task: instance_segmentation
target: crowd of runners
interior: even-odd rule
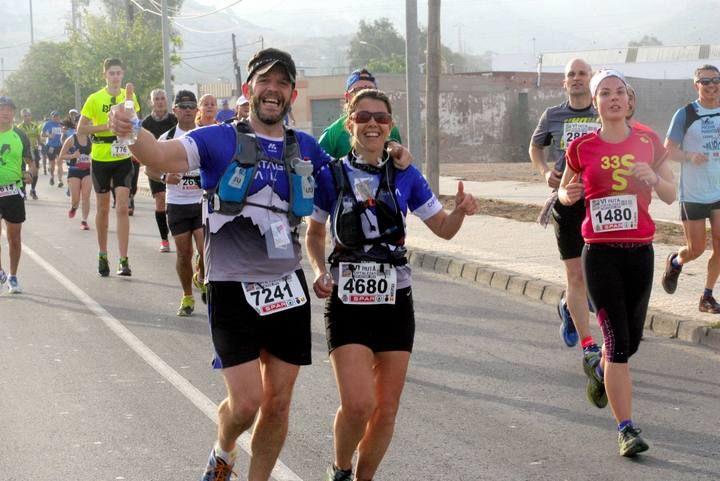
[[[217,368],[222,370],[227,392],[218,410],[218,436],[201,479],[230,480],[238,453],[237,439],[244,431],[253,430],[248,480],[268,480],[286,437],[293,386],[301,366],[311,363],[310,290],[325,303],[327,342],[340,398],[333,429],[334,455],[326,476],[329,481],[372,481],[390,444],[413,345],[415,327],[411,272],[404,247],[408,211],[420,218],[435,235],[450,240],[479,207],[459,181],[453,210],[447,213],[401,143],[390,100],[367,69],[354,70],[346,81],[344,114],[317,139],[292,128],[291,106],[297,95],[295,62],[288,53],[271,48],[258,51],[249,61],[247,80],[234,108],[210,95],[181,90],[169,106],[166,92],[157,88],[147,96],[152,112],[140,121],[140,105],[131,84],[125,86],[122,60],[106,59],[101,68],[106,84],[87,98],[80,112],[72,109],[63,120],[56,111],[40,126],[27,108],[20,109],[21,122],[14,126],[16,107],[12,99],[0,95],[0,216],[7,231],[10,263],[7,274],[0,266],[0,282],[11,293],[22,292],[17,275],[26,197],[37,200],[39,176],[48,176],[48,186],[67,187],[69,219],[80,213],[80,228],[90,230],[91,194],[94,190],[98,275],[109,277],[108,223],[114,207],[118,245],[117,276],[133,276],[128,257],[130,222],[141,164],[149,180],[162,253],[170,252],[169,235],[175,240],[175,264],[181,292],[177,316],[192,316],[196,306],[194,291],[206,302]],[[588,400],[600,409],[609,404],[617,424],[620,455],[633,456],[649,448],[632,419],[632,387],[628,360],[638,349],[652,285],[654,224],[647,209],[653,194],[671,204],[678,194],[669,162],[681,162],[680,205],[688,245],[668,257],[662,285],[669,294],[675,291],[682,266],[701,255],[705,246],[705,218],[710,220],[713,251],[698,309],[720,314],[712,290],[720,271],[720,74],[715,66],[703,65],[693,73],[698,100],[677,110],[664,144],[652,130],[633,119],[637,94],[620,71],[592,69],[583,59],[571,59],[565,70],[566,102],[545,110],[530,141],[529,156],[552,190],[539,220],[553,224],[567,279],[565,295],[558,306],[561,340],[570,348],[580,343]],[[304,241],[314,277],[309,283],[300,267],[303,217],[308,226]],[[593,314],[601,328],[603,340],[597,343],[589,330]]]

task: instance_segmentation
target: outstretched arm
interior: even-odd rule
[[[476,199],[470,194],[464,192],[464,185],[462,181],[458,181],[458,190],[455,197],[455,208],[449,213],[443,210],[425,220],[425,224],[429,227],[432,232],[439,237],[449,240],[458,232],[462,225],[466,216],[477,214],[479,208]]]

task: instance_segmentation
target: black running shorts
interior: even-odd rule
[[[586,214],[584,202],[585,201],[581,200],[570,206],[565,206],[558,200],[555,204],[552,212],[553,224],[557,242],[558,249],[562,260],[567,260],[581,257],[584,244],[584,240],[581,232],[581,226]]]
[[[308,289],[303,271],[299,268],[296,272],[308,300],[303,305],[266,316],[260,316],[246,300],[241,282],[210,281],[208,285],[208,310],[212,339],[215,351],[214,368],[227,368],[257,359],[263,350],[288,363],[296,365],[309,365],[311,361],[311,310]]]
[[[149,185],[151,192],[152,196],[154,196],[159,193],[167,191],[166,190],[166,186],[163,182],[159,182],[152,179],[148,178]]]
[[[134,171],[131,158],[114,161],[100,161],[92,160],[92,166],[91,170],[94,189],[96,193],[106,193],[110,191],[111,187],[131,187]]]
[[[325,313],[326,334],[329,352],[340,346],[348,344],[360,344],[368,347],[374,352],[399,351],[412,352],[415,328],[414,307],[411,287],[396,290],[396,304],[360,305],[351,305],[345,304],[338,298],[338,289],[336,285],[331,296],[326,302]]]
[[[191,233],[197,229],[202,228],[202,204],[198,203],[192,204],[168,204],[166,209],[169,229],[173,236],[176,236],[185,233]]]
[[[21,195],[17,194],[4,197],[0,197],[0,219],[4,219],[8,223],[18,224],[23,223],[26,219],[25,205],[23,197]]]
[[[720,209],[720,202],[717,202],[709,204],[688,202],[680,202],[681,221],[692,220],[702,220],[711,218],[712,212],[714,210]]]

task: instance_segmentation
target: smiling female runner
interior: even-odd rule
[[[458,232],[466,216],[476,214],[478,207],[472,195],[464,193],[462,182],[458,184],[455,209],[450,213],[446,212],[419,171],[413,165],[401,172],[393,167],[388,150],[403,149],[398,143],[387,149],[385,143],[393,126],[390,101],[384,92],[368,88],[359,92],[349,104],[347,126],[351,136],[352,150],[347,156],[323,168],[318,175],[314,211],[310,220],[306,238],[308,257],[315,273],[313,288],[318,298],[327,298],[325,317],[328,347],[338,386],[341,403],[336,415],[334,427],[335,461],[327,476],[330,481],[352,481],[352,457],[357,448],[358,456],[355,479],[361,481],[372,480],[391,441],[413,342],[415,324],[410,272],[405,255],[405,216],[409,208],[440,238],[450,239]],[[334,249],[329,258],[331,271],[327,270],[325,260],[325,222],[331,216]]]
[[[601,120],[601,127],[598,131],[572,142],[567,151],[567,164],[559,190],[559,200],[566,205],[572,205],[585,195],[586,216],[581,228],[585,243],[582,258],[588,293],[595,308],[604,339],[603,357],[599,363],[588,371],[588,397],[597,407],[604,407],[608,401],[618,425],[618,441],[620,454],[629,457],[648,449],[648,445],[639,435],[640,431],[632,422],[632,386],[628,360],[637,351],[642,333],[652,286],[654,256],[652,244],[655,226],[648,211],[653,189],[661,200],[669,204],[674,201],[676,192],[670,167],[666,161],[666,152],[661,142],[653,132],[628,126],[627,117],[632,105],[628,93],[628,85],[622,74],[615,70],[602,70],[594,75],[590,83],[593,101]]]

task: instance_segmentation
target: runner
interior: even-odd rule
[[[126,98],[125,89],[121,88],[124,71],[122,62],[115,58],[107,58],[103,64],[103,75],[107,85],[89,96],[83,107],[77,131],[81,134],[90,136],[93,143],[91,172],[93,185],[96,195],[96,226],[99,251],[98,256],[98,272],[103,277],[109,276],[109,263],[107,251],[111,185],[115,192],[116,198],[116,222],[118,246],[120,256],[117,274],[123,276],[132,276],[128,260],[129,224],[128,207],[130,190],[133,172],[133,166],[127,146],[120,143],[108,128],[108,113],[113,105],[123,104]],[[136,112],[140,110],[137,98],[133,96]]]
[[[36,192],[36,188],[38,180],[38,174],[40,163],[40,155],[39,148],[42,143],[40,126],[36,123],[32,121],[32,114],[29,108],[25,108],[21,110],[22,122],[17,125],[18,128],[23,131],[28,138],[31,144],[31,151],[32,161],[30,170],[32,172],[32,177],[30,195],[33,200],[39,199]]]
[[[230,108],[228,99],[222,99],[221,104],[221,109],[217,111],[215,119],[218,123],[222,123],[235,118],[235,111]]]
[[[720,313],[720,305],[713,296],[713,289],[720,274],[720,101],[720,73],[714,65],[704,65],[695,70],[693,83],[698,95],[698,99],[677,111],[672,119],[665,143],[671,159],[680,162],[680,214],[687,244],[676,252],[670,253],[666,261],[662,285],[667,294],[673,294],[677,287],[678,278],[685,264],[696,259],[703,254],[707,242],[706,219],[709,219],[712,242],[712,254],[708,261],[705,288],[699,302],[699,312]]]
[[[3,269],[0,255],[0,286],[6,285],[10,294],[17,294],[23,292],[17,277],[22,247],[21,233],[22,225],[26,218],[23,191],[24,185],[31,182],[33,174],[26,170],[26,165],[31,165],[31,172],[33,168],[30,142],[23,131],[13,126],[15,103],[8,96],[0,96],[0,163],[0,238],[2,234],[2,220],[5,223],[9,254],[9,276]]]
[[[595,308],[604,339],[602,360],[592,371],[593,382],[588,384],[588,396],[595,405],[602,407],[599,400],[606,396],[618,425],[619,454],[629,457],[649,449],[632,420],[632,386],[628,361],[638,348],[644,326],[652,285],[654,256],[652,244],[655,226],[648,210],[654,191],[662,201],[671,204],[675,198],[675,188],[671,168],[665,160],[666,152],[659,138],[652,132],[629,127],[627,121],[630,105],[626,81],[619,71],[603,70],[593,76],[590,85],[594,103],[601,120],[601,129],[572,142],[567,149],[567,165],[560,184],[559,199],[566,206],[578,203],[586,207],[586,215],[582,225],[582,233],[585,240],[582,259],[589,294]]]
[[[53,111],[50,115],[50,120],[44,124],[41,136],[46,142],[46,149],[49,165],[50,178],[49,183],[52,187],[55,183],[54,176],[55,170],[57,167],[58,188],[62,188],[64,184],[62,180],[63,172],[63,161],[56,161],[57,156],[62,145],[62,127],[60,123],[60,117],[58,111]]]
[[[248,480],[268,480],[286,437],[291,394],[300,366],[309,364],[311,349],[310,308],[307,285],[300,264],[301,249],[297,229],[299,217],[313,211],[308,189],[293,188],[291,200],[289,185],[312,185],[304,158],[311,160],[314,175],[329,159],[313,138],[304,133],[283,129],[282,119],[297,95],[295,87],[296,68],[290,54],[271,48],[259,51],[249,60],[247,82],[242,92],[251,102],[250,123],[224,124],[196,129],[181,138],[159,144],[148,131],[141,131],[132,151],[145,164],[164,172],[185,172],[200,168],[202,186],[209,197],[203,207],[207,215],[205,227],[205,257],[209,318],[216,355],[215,366],[222,368],[228,397],[220,403],[218,414],[218,439],[210,454],[203,480],[226,481],[230,479],[238,450],[236,438],[254,424]],[[123,134],[131,130],[126,114],[118,107],[111,118],[114,131]],[[407,167],[409,159],[401,156],[398,162]],[[287,178],[291,168],[294,182]]]
[[[250,106],[249,102],[245,96],[241,95],[237,100],[236,105],[235,118],[238,120],[242,120],[244,121],[248,120],[250,112]]]
[[[71,206],[68,212],[68,218],[73,219],[79,206],[81,205],[81,218],[80,229],[89,231],[88,219],[90,208],[90,198],[92,187],[90,173],[92,145],[88,136],[74,132],[64,143],[57,158],[68,163],[68,183],[70,192]],[[63,121],[63,127],[68,130],[72,129],[73,121],[69,118]]]
[[[167,98],[165,90],[160,89],[156,89],[150,92],[150,98],[152,105],[152,112],[142,121],[142,127],[150,131],[157,138],[172,128],[177,124],[177,118],[172,112],[168,112]],[[170,252],[170,248],[168,238],[168,220],[166,210],[166,187],[164,183],[149,178],[149,184],[151,192],[155,202],[155,217],[161,239],[160,248],[160,252],[166,253]]]
[[[217,102],[215,97],[210,94],[205,94],[200,97],[199,104],[199,109],[196,118],[196,124],[198,127],[217,124],[215,118],[217,111]]]
[[[347,111],[343,115],[324,130],[319,139],[319,143],[328,154],[334,158],[340,158],[345,156],[351,151],[350,136],[346,128],[347,116]],[[367,69],[360,69],[352,72],[346,80],[346,91],[344,95],[346,109],[349,104],[356,93],[363,89],[371,88],[376,90],[378,87],[375,78]],[[394,125],[390,132],[389,139],[401,144],[401,139],[399,131]]]
[[[565,344],[570,348],[578,344],[578,332],[583,352],[583,366],[587,373],[600,361],[600,351],[592,337],[589,325],[589,309],[582,268],[581,255],[584,241],[581,232],[581,225],[585,215],[583,203],[577,203],[568,207],[558,201],[556,193],[565,164],[565,150],[570,141],[599,129],[597,114],[593,107],[589,86],[591,66],[582,59],[573,59],[566,65],[563,85],[567,94],[567,101],[544,111],[532,136],[529,153],[532,164],[544,177],[548,186],[553,190],[548,206],[552,205],[552,217],[559,252],[565,266],[566,290],[558,306],[558,313],[561,320],[560,333]],[[546,163],[544,150],[548,148],[552,167]]]
[[[206,300],[206,287],[204,283],[202,207],[203,192],[200,185],[200,171],[196,169],[185,174],[165,173],[158,176],[160,182],[167,185],[167,208],[169,225],[176,245],[176,270],[180,281],[183,294],[177,315],[182,317],[189,316],[194,312],[195,304],[192,289],[193,283],[200,289],[204,303]],[[178,124],[159,136],[159,140],[168,140],[181,137],[195,128],[195,118],[197,111],[197,99],[193,92],[182,90],[175,96],[174,115],[178,120]],[[193,239],[198,255],[197,272],[193,272]],[[146,168],[149,177],[157,177],[151,169]]]
[[[325,317],[328,346],[340,396],[334,427],[335,460],[326,477],[330,481],[372,480],[391,441],[414,338],[414,314],[410,270],[405,254],[405,217],[409,209],[422,220],[436,236],[450,240],[461,227],[466,216],[476,214],[478,207],[472,195],[464,193],[462,181],[458,183],[455,208],[450,214],[445,211],[420,172],[413,165],[403,171],[395,171],[384,144],[393,125],[390,101],[385,93],[372,89],[360,90],[348,105],[347,128],[351,136],[352,150],[346,157],[319,172],[314,211],[309,223],[306,239],[306,250],[315,274],[313,288],[318,298],[326,298]],[[335,248],[329,258],[331,271],[327,270],[325,262],[325,224],[330,215]],[[356,474],[353,479],[352,460],[356,449],[358,453]]]
[[[77,127],[78,121],[79,123],[80,114],[78,110],[73,108],[68,111],[68,117],[70,118],[73,123],[74,129],[78,128]]]

